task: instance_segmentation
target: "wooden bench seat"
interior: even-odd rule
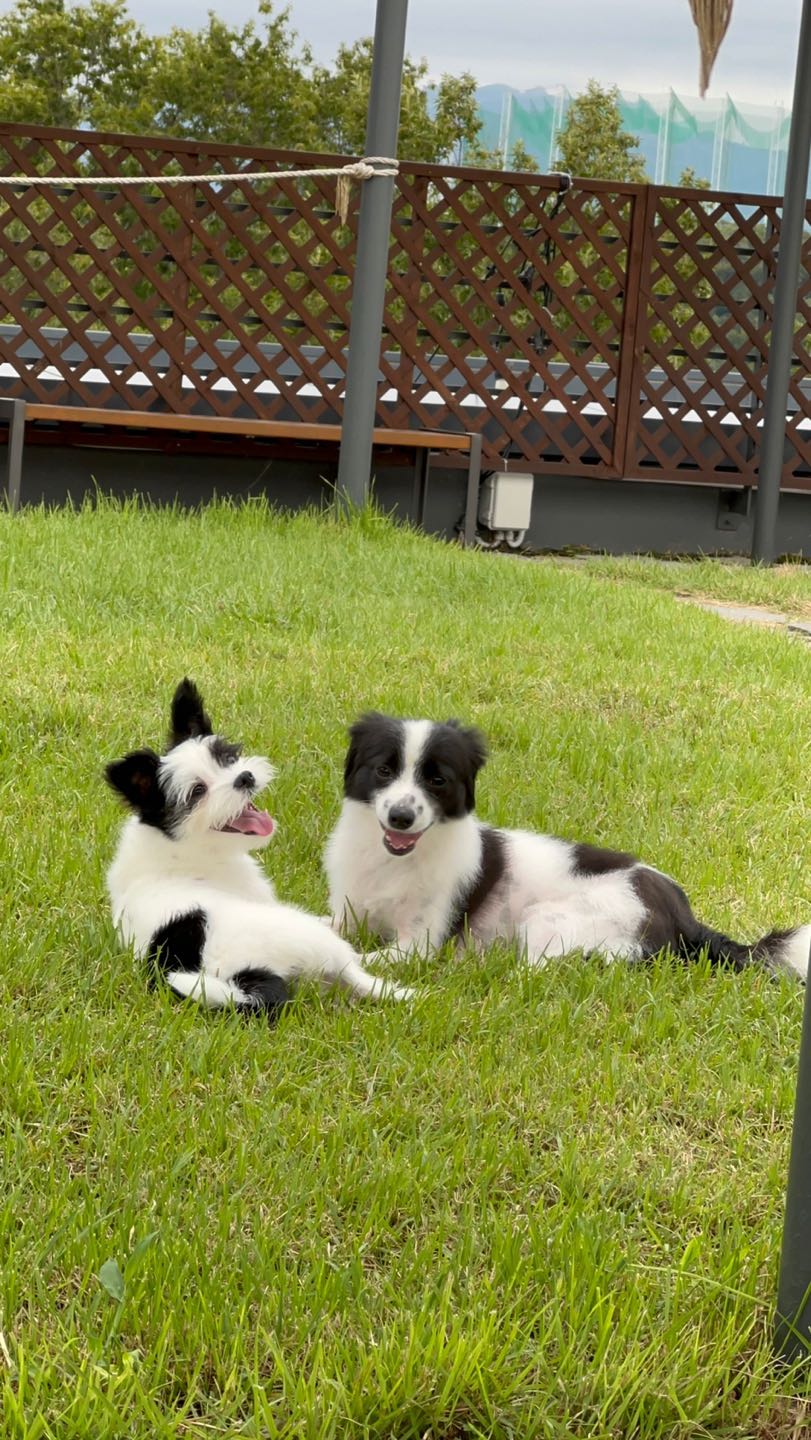
[[[59,405],[0,398],[0,420],[9,423],[6,492],[9,508],[15,512],[21,503],[23,454],[26,423],[39,422],[85,427],[238,436],[248,438],[285,439],[338,444],[342,434],[340,424],[271,420],[116,410],[70,405]],[[466,545],[474,543],[481,464],[482,436],[476,433],[394,429],[379,427],[372,432],[374,446],[411,451],[415,458],[414,489],[414,510],[419,524],[423,523],[431,452],[454,452],[468,455],[467,485],[463,538]]]

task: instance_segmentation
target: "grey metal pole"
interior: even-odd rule
[[[803,0],[785,184],[780,229],[772,334],[769,356],[764,422],[758,476],[752,557],[752,561],[771,564],[775,558],[777,521],[785,439],[787,408],[804,225],[811,144],[811,0]]]
[[[787,1188],[775,1327],[775,1345],[778,1352],[789,1361],[811,1356],[811,974],[806,987]]]
[[[377,390],[394,181],[393,177],[376,177],[363,183],[360,206],[358,239],[352,297],[346,384],[337,485],[339,503],[361,506],[368,496]],[[377,0],[373,63],[366,135],[366,156],[396,157],[408,0]]]

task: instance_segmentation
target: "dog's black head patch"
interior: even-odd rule
[[[437,811],[446,819],[460,818],[472,811],[475,805],[475,780],[487,757],[486,743],[479,730],[462,726],[456,719],[432,726],[415,766],[415,777],[418,783],[430,796]]]
[[[159,776],[160,758],[152,749],[141,749],[109,764],[105,767],[105,776],[109,784],[144,822],[168,833],[169,825],[166,798]]]
[[[344,766],[344,792],[347,798],[367,802],[401,773],[404,762],[404,721],[375,712],[369,712],[358,719],[349,729],[350,743]]]

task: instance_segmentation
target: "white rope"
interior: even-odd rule
[[[70,188],[100,186],[130,186],[138,184],[174,185],[186,183],[211,183],[284,179],[314,177],[343,177],[365,181],[372,178],[397,176],[399,169],[398,161],[381,157],[368,157],[339,167],[303,168],[293,170],[249,171],[204,174],[116,176],[96,175],[90,176],[32,175],[0,175],[0,184],[24,187],[61,186]]]
[[[0,186],[67,189],[135,186],[140,185],[173,186],[184,184],[217,184],[231,182],[239,183],[307,178],[337,178],[336,210],[342,221],[346,223],[350,181],[355,180],[363,182],[373,178],[395,177],[400,168],[396,159],[372,156],[340,166],[266,171],[246,171],[230,173],[118,176],[95,175],[91,176],[41,175],[0,175]]]

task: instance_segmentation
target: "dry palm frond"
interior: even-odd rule
[[[729,25],[733,7],[733,0],[690,0],[691,13],[699,34],[700,50],[700,78],[699,82],[700,94],[703,98],[708,87],[713,66]]]

